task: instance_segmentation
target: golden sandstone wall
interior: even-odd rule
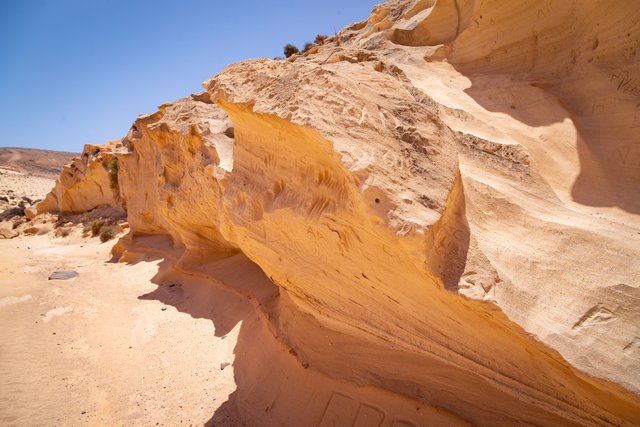
[[[640,423],[639,300],[640,168],[636,139],[640,125],[637,50],[640,42],[639,10],[633,1],[420,1],[390,1],[377,6],[368,20],[350,26],[310,52],[284,60],[253,60],[231,65],[203,85],[207,92],[161,106],[158,112],[137,119],[126,138],[99,149],[88,146],[82,159],[66,171],[40,210],[82,212],[104,204],[125,210],[132,230],[113,250],[124,261],[150,240],[172,260],[176,274],[189,271],[216,278],[210,264],[242,254],[269,280],[268,298],[254,288],[246,293],[263,320],[253,339],[264,344],[264,354],[237,375],[240,413],[262,425],[329,424],[335,415],[349,413],[347,424],[376,419],[416,425],[441,424],[631,425]],[[103,166],[110,155],[118,158],[118,185],[114,195]],[[306,399],[308,407],[296,410],[297,399]],[[286,347],[295,364],[283,354]]]

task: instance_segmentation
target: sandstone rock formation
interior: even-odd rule
[[[242,284],[222,268],[251,272],[251,286],[236,288],[254,306],[261,326],[245,333],[262,349],[256,356],[239,344],[234,365],[238,391],[233,404],[248,424],[271,425],[632,425],[640,423],[640,267],[635,262],[640,254],[640,168],[636,137],[640,121],[639,63],[635,52],[640,46],[639,12],[633,1],[551,1],[391,0],[375,8],[368,20],[353,25],[307,53],[284,60],[261,59],[234,64],[204,84],[206,92],[161,106],[158,112],[138,118],[125,138],[102,147],[87,147],[82,158],[66,169],[39,211],[82,212],[104,205],[125,211],[132,231],[113,248],[117,258],[127,262],[142,252],[159,251],[173,266],[164,276]],[[117,157],[117,186],[109,182],[109,163]]]
[[[117,161],[114,162],[116,152],[121,143],[117,141],[113,141],[102,146],[86,145],[81,156],[73,159],[71,163],[63,168],[62,172],[55,186],[42,203],[38,207],[38,212],[86,212],[101,206],[108,206],[116,210],[122,210],[122,203],[116,182],[111,179],[109,175],[117,173]]]

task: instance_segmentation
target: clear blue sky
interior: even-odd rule
[[[319,34],[331,34],[349,23],[365,19],[378,0],[277,1],[163,0],[0,0],[0,146],[43,148],[79,152],[85,143],[100,143],[123,136],[139,114],[153,112],[158,105],[202,90],[200,83],[223,69],[226,64],[249,58],[282,56],[282,46],[288,42],[301,46]]]

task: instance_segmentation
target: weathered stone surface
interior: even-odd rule
[[[326,377],[388,393],[373,411],[420,424],[634,425],[640,422],[638,347],[640,254],[639,168],[634,159],[640,99],[633,76],[638,74],[639,14],[633,2],[559,1],[539,2],[395,0],[379,5],[367,20],[347,28],[307,54],[285,60],[253,60],[231,65],[203,85],[207,92],[161,106],[156,113],[139,117],[125,138],[102,147],[87,147],[38,210],[81,212],[105,205],[126,211],[130,230],[113,251],[124,262],[142,250],[164,254],[176,270],[216,278],[211,262],[247,256],[277,287],[277,295],[264,300],[243,289],[237,290],[252,301],[265,326],[301,362],[293,369],[274,350],[239,378],[237,405],[249,422],[265,425],[298,425],[332,419],[331,410],[352,405],[338,392],[328,401],[311,403],[304,415],[290,409],[297,396],[308,392],[282,378],[301,378],[299,367],[314,373],[310,389],[326,387]],[[117,186],[110,185],[107,164],[117,157]],[[419,419],[402,405],[415,401],[426,410]],[[264,385],[293,391],[274,397]],[[362,389],[349,395],[365,402]]]

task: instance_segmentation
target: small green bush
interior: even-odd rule
[[[111,227],[106,226],[101,229],[100,234],[100,239],[103,243],[108,241],[114,238],[114,233]]]
[[[93,237],[94,237],[99,235],[104,225],[104,221],[102,220],[94,220],[89,223],[89,230],[90,230]]]
[[[113,189],[117,189],[118,187],[118,161],[117,157],[114,157],[108,164],[107,166],[109,179],[110,183],[110,187]]]
[[[288,44],[284,46],[284,56],[288,58],[293,55],[299,53],[299,49],[295,46],[291,44]]]

